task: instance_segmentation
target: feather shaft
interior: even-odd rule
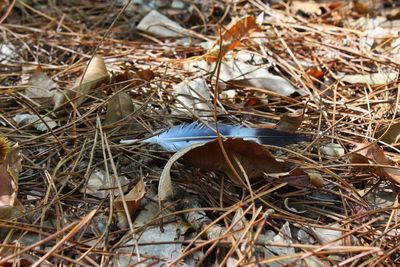
[[[158,144],[168,151],[178,151],[190,145],[198,143],[205,143],[213,140],[218,137],[215,128],[215,124],[210,124],[211,128],[199,122],[194,122],[190,124],[185,123],[160,132],[154,136],[144,140],[142,142]],[[273,129],[255,128],[248,128],[218,123],[218,128],[221,135],[226,138],[242,138],[245,140],[250,140],[262,144],[266,144],[280,146],[291,144],[302,141],[307,140],[305,137],[297,134],[279,131]]]

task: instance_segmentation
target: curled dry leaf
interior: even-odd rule
[[[70,90],[63,92],[59,91],[55,93],[54,98],[54,109],[58,109],[58,108],[72,99],[78,98],[77,103],[78,106],[84,102],[87,98],[87,95],[91,94],[99,85],[105,82],[108,82],[110,78],[106,67],[103,58],[99,56],[94,56],[87,67],[85,72],[76,81],[74,85]]]
[[[267,148],[252,141],[248,141],[237,138],[233,139],[229,138],[223,141],[224,148],[235,170],[239,176],[240,180],[237,177],[226,161],[218,141],[216,140],[203,144],[196,144],[185,148],[175,153],[167,163],[161,175],[159,185],[159,196],[162,201],[174,195],[170,174],[170,170],[173,164],[180,158],[185,165],[206,170],[224,172],[234,182],[239,185],[245,184],[244,174],[242,173],[241,168],[245,171],[247,177],[251,179],[266,173],[284,173],[285,165],[274,158]]]
[[[20,150],[18,144],[15,144],[9,151],[4,158],[0,167],[0,219],[11,219],[20,212],[24,211],[22,204],[17,200],[18,185],[19,173],[22,169],[21,164],[21,159]]]
[[[189,151],[196,148],[204,145],[205,144],[197,143],[199,144],[194,144],[178,151],[169,159],[166,165],[165,165],[160,177],[158,188],[158,193],[160,201],[163,201],[173,197],[175,195],[175,191],[173,187],[170,172],[173,164],[184,155]]]
[[[349,159],[352,164],[368,164],[368,166],[358,166],[354,167],[354,170],[360,171],[367,171],[375,174],[381,177],[390,181],[394,184],[396,188],[400,188],[400,168],[396,166],[393,162],[386,157],[384,151],[380,148],[378,144],[374,143],[371,144],[367,143],[368,144],[362,143],[364,144],[358,144],[354,150],[355,152],[350,153]],[[374,164],[392,166],[394,167],[388,167],[374,166]]]
[[[145,183],[143,179],[140,179],[139,181],[134,187],[128,194],[124,195],[124,199],[126,203],[128,210],[130,216],[132,216],[138,208],[146,192],[145,187]],[[114,203],[116,210],[119,223],[120,226],[127,226],[126,213],[124,209],[123,201],[121,196],[118,196],[114,201]]]
[[[252,31],[259,30],[259,26],[257,25],[255,17],[251,16],[245,16],[238,20],[232,22],[227,26],[227,30],[223,33],[221,37],[222,41],[222,45],[220,48],[220,39],[214,45],[203,57],[208,62],[216,62],[220,53],[224,56],[228,52],[234,49],[239,46],[242,38],[247,35]]]
[[[219,78],[222,83],[227,83],[231,86],[242,88],[247,87],[254,87],[269,90],[275,92],[284,96],[288,96],[296,92],[302,95],[307,94],[302,88],[295,88],[289,81],[282,77],[271,73],[265,67],[248,64],[241,61],[233,60],[229,60],[221,63],[220,75]],[[215,63],[210,63],[204,60],[197,61],[184,62],[183,67],[186,71],[199,74],[206,75],[215,69]]]

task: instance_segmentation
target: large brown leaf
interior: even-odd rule
[[[221,171],[225,173],[235,182],[242,185],[244,181],[243,173],[240,169],[240,165],[242,166],[246,174],[250,179],[263,174],[264,172],[269,173],[277,173],[285,171],[282,164],[276,160],[266,147],[251,141],[236,138],[223,141],[223,145],[230,160],[236,172],[241,176],[242,180],[238,181],[236,176],[226,160],[219,144],[217,140],[207,143],[188,152],[182,158],[182,162],[186,165],[199,168],[206,170]]]
[[[283,163],[277,161],[265,146],[256,143],[252,141],[248,141],[237,138],[234,139],[227,139],[222,142],[229,160],[232,164],[233,170],[232,169],[224,156],[219,143],[217,139],[205,144],[196,144],[179,151],[172,156],[165,166],[160,178],[159,187],[159,196],[160,200],[165,200],[174,195],[173,185],[171,181],[170,170],[173,164],[179,159],[186,165],[206,170],[225,172],[237,185],[244,185],[246,184],[244,175],[251,179],[266,173],[283,173],[285,168]],[[243,167],[245,174],[241,169]]]

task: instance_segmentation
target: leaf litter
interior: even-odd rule
[[[398,218],[399,152],[399,109],[398,76],[399,42],[398,4],[366,1],[296,1],[285,3],[277,1],[243,1],[239,2],[213,1],[172,1],[124,1],[93,3],[82,1],[48,4],[43,2],[9,1],[0,6],[3,15],[1,49],[0,134],[17,146],[0,145],[1,165],[1,266],[22,263],[26,265],[145,266],[217,266],[282,266],[395,266],[400,263]],[[207,143],[190,146],[173,154],[160,147],[143,141],[163,129],[195,121],[204,124],[214,123],[215,119],[227,125],[267,129],[272,128],[306,136],[308,140],[285,146],[261,145],[248,140],[219,137]],[[133,140],[129,145],[119,142],[127,139]]]

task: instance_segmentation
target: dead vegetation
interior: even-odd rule
[[[0,226],[1,231],[0,266],[209,266],[397,266],[400,262],[398,208],[400,115],[399,111],[400,9],[394,1],[287,1],[160,1],[144,1],[139,5],[124,1],[21,1],[1,2],[0,81]],[[174,154],[145,140],[162,129],[195,121],[207,125],[240,125],[244,128],[271,128],[307,137],[305,141],[285,146],[264,145],[238,138],[225,138],[217,133],[214,141],[183,147]]]

